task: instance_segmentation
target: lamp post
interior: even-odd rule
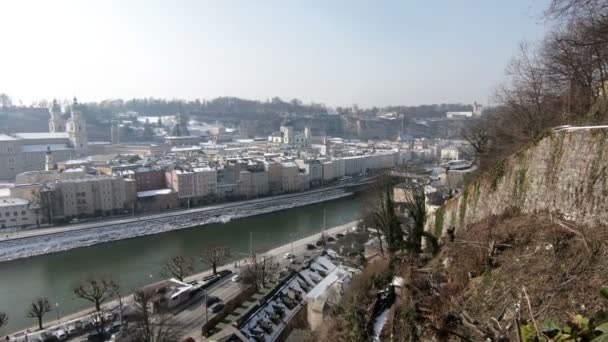
[[[57,316],[57,320],[59,324],[60,323],[60,319],[59,304],[57,301],[55,304]]]
[[[121,327],[124,324],[123,319],[123,310],[122,299],[120,293],[117,293],[118,297],[120,313],[120,317]]]

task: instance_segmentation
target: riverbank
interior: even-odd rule
[[[197,273],[209,268],[199,260],[202,252],[217,247],[226,247],[232,250],[235,257],[245,256],[250,254],[250,238],[253,237],[253,247],[255,251],[267,251],[288,243],[320,232],[326,220],[326,227],[337,226],[358,219],[362,204],[359,197],[355,195],[315,204],[218,223],[148,235],[132,239],[119,240],[90,246],[0,263],[0,311],[8,311],[10,316],[9,323],[0,332],[14,331],[30,325],[34,322],[25,317],[31,301],[38,297],[48,297],[52,304],[59,303],[60,314],[82,310],[87,306],[87,302],[75,297],[72,290],[78,283],[90,276],[101,276],[113,279],[120,285],[122,294],[127,294],[134,289],[159,280],[162,266],[172,257],[179,255],[192,257],[195,262],[194,266]],[[141,221],[139,229],[146,229],[147,223]]]
[[[231,220],[279,211],[337,199],[350,196],[352,193],[340,188],[332,188],[312,191],[303,193],[284,195],[236,203],[232,203],[163,214],[97,223],[58,228],[50,228],[39,231],[30,231],[14,236],[4,236],[0,241],[0,262],[57,252],[114,241],[133,238],[214,223],[224,223]]]
[[[259,256],[273,257],[280,262],[284,262],[283,257],[286,253],[292,253],[300,258],[307,254],[312,253],[305,247],[309,244],[313,244],[320,239],[322,234],[326,236],[334,236],[338,233],[344,233],[356,226],[358,221],[352,221],[347,223],[327,229],[322,232],[305,237],[277,247],[259,254]],[[44,322],[45,331],[52,331],[59,328],[63,328],[89,315],[94,312],[94,306],[65,315],[58,320],[56,319]],[[238,260],[234,260],[218,268],[218,270],[230,270],[239,274],[239,268],[234,265],[245,265],[250,258],[243,258]],[[201,280],[212,273],[210,269],[184,278],[186,282]],[[28,328],[14,332],[10,336],[27,332],[29,337],[32,338],[40,333],[35,325]],[[120,304],[119,300],[115,300],[102,305],[103,310],[117,310]],[[120,298],[123,306],[133,305],[133,298],[131,293]],[[239,293],[221,286],[222,291],[231,293],[228,298]],[[184,335],[197,333],[200,327],[196,327],[193,331]],[[227,285],[239,286],[237,283],[231,284]],[[209,295],[215,295],[211,289]]]

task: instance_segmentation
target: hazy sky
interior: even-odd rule
[[[70,98],[75,95],[84,101],[118,98],[145,97],[210,98],[220,96],[234,96],[264,100],[276,96],[286,99],[297,98],[334,105],[375,105],[486,101],[492,87],[503,78],[505,67],[521,40],[533,40],[541,37],[546,27],[539,17],[549,0],[459,0],[341,1],[325,0],[159,1],[117,1],[5,0],[0,2],[0,29],[2,33],[0,55],[0,90],[27,103],[43,98]]]

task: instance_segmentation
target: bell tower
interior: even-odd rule
[[[49,121],[49,132],[53,133],[66,132],[66,121],[63,115],[61,107],[55,98],[52,105],[49,109],[50,118]]]
[[[75,152],[78,157],[82,156],[86,153],[87,143],[87,138],[86,123],[82,114],[81,108],[77,101],[76,97],[74,97],[68,129],[69,137]]]

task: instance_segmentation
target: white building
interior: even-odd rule
[[[446,116],[448,119],[465,118],[469,118],[473,116],[473,112],[463,111],[459,112],[448,112],[447,111]]]
[[[368,156],[357,156],[343,157],[342,160],[344,161],[345,169],[345,176],[351,176],[363,174],[367,168],[367,162]]]
[[[441,149],[441,159],[446,161],[453,160],[458,160],[459,158],[459,151],[457,147],[453,145],[451,145]]]
[[[294,162],[283,162],[282,165],[282,188],[284,192],[294,192],[300,190],[300,183],[298,165]]]
[[[249,198],[256,197],[268,194],[269,190],[269,184],[268,173],[265,171],[258,172],[246,171],[241,171],[239,175],[238,190],[240,195]]]
[[[34,210],[30,210],[29,201],[19,198],[7,198],[0,198],[0,228],[10,228],[34,225],[38,223],[37,216]]]
[[[297,159],[296,163],[300,169],[303,169],[308,176],[308,179],[312,186],[316,186],[321,184],[323,179],[323,167],[320,161],[315,159],[309,160]]]
[[[194,176],[194,186],[195,190],[193,196],[208,196],[217,193],[217,172],[215,169],[208,167],[193,168]]]
[[[334,166],[335,166],[335,160],[331,160],[333,161],[326,161],[322,163],[322,176],[323,182],[328,182],[333,180],[337,178]]]
[[[87,139],[86,124],[75,98],[71,113],[63,113],[55,100],[49,111],[49,132],[17,133],[9,135],[0,134],[0,179],[5,180],[13,179],[17,174],[27,171],[45,170],[47,153],[50,149],[52,159],[54,163],[60,162],[86,154],[87,146]]]

